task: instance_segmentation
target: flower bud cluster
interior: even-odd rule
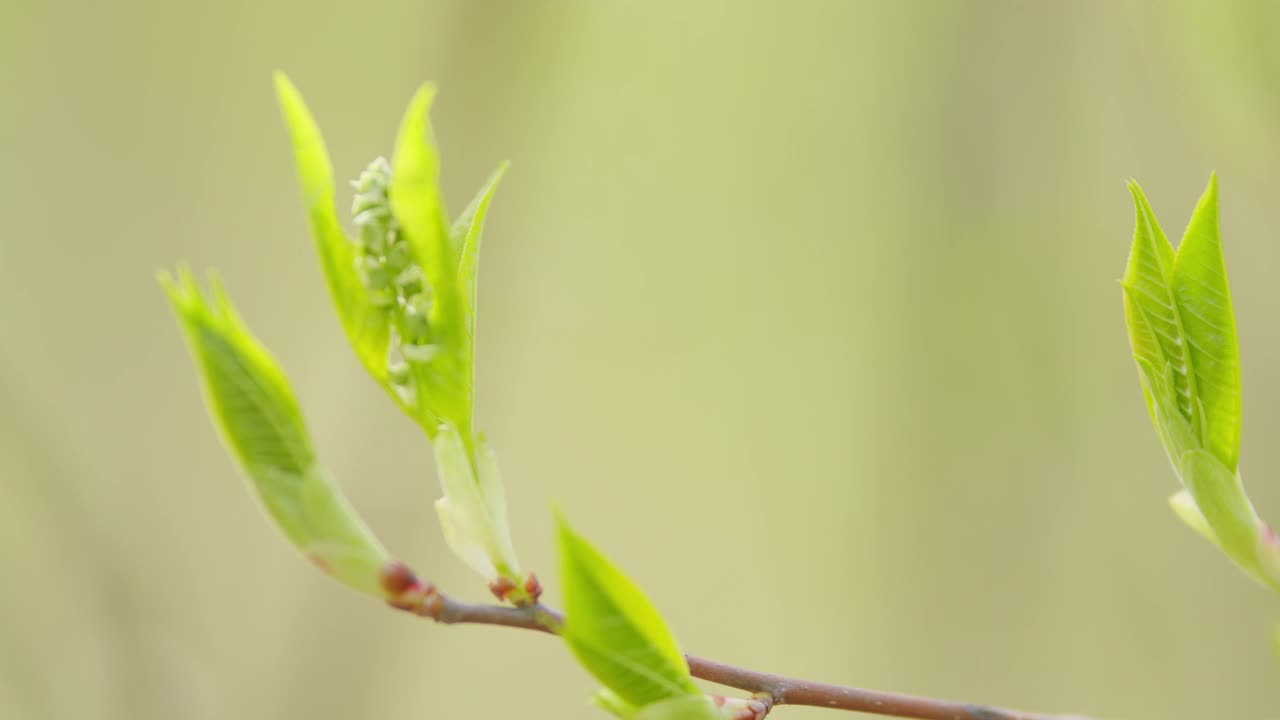
[[[385,158],[379,157],[374,160],[352,184],[356,192],[352,206],[353,220],[359,231],[357,270],[375,305],[386,308],[391,318],[392,335],[388,355],[388,377],[406,402],[412,402],[413,393],[411,363],[426,363],[436,354],[437,348],[432,342],[429,315],[432,298],[423,270],[413,259],[411,249],[392,212],[388,194],[391,178],[391,166]]]

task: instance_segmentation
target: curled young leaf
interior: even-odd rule
[[[201,294],[190,272],[181,268],[175,278],[163,273],[159,278],[178,317],[199,374],[212,420],[248,479],[254,495],[286,538],[325,572],[354,589],[385,598],[379,573],[392,560],[318,462],[296,401],[285,376],[275,360],[244,325],[216,278],[211,281],[211,298]]]
[[[690,676],[686,661],[660,614],[640,589],[603,555],[578,534],[561,518],[558,523],[559,552],[566,616],[562,636],[582,665],[626,705],[641,708],[669,699],[700,695]]]
[[[444,496],[435,503],[447,543],[457,557],[488,580],[492,589],[502,599],[521,605],[536,600],[537,586],[522,574],[510,537],[504,488],[497,470],[496,458],[483,437],[475,454],[477,462],[473,463],[457,429],[447,424],[439,428],[434,441],[435,456]]]

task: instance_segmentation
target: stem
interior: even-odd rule
[[[743,668],[688,654],[687,659],[691,675],[703,680],[749,692],[770,695],[773,705],[787,704],[853,711],[877,715],[922,720],[1090,720],[1085,717],[1024,712],[982,705],[821,683]],[[483,624],[519,628],[554,634],[564,620],[563,614],[540,605],[520,608],[468,603],[449,598],[436,590],[421,612],[443,624]]]

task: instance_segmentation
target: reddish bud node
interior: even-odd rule
[[[542,586],[534,573],[530,572],[524,586],[525,591],[530,599],[530,603],[536,603],[542,593]]]
[[[501,577],[488,585],[492,594],[500,601],[506,601],[507,597],[516,587],[515,583],[507,577]]]
[[[420,584],[416,576],[407,566],[400,562],[392,562],[384,566],[380,572],[380,582],[383,589],[390,598],[399,598],[415,588]]]

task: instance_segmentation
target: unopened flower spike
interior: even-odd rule
[[[1134,240],[1122,282],[1126,324],[1146,403],[1156,432],[1184,488],[1172,497],[1169,504],[1180,519],[1227,554],[1242,570],[1261,583],[1280,591],[1280,545],[1274,532],[1260,519],[1244,490],[1238,467],[1241,415],[1240,367],[1236,331],[1219,232],[1217,179],[1212,175],[1176,251],[1161,229],[1146,198],[1135,181],[1130,183],[1136,212]]]
[[[534,603],[540,590],[534,577],[521,571],[511,542],[504,493],[492,449],[473,429],[476,259],[488,206],[505,165],[499,169],[455,222],[450,225],[438,187],[439,163],[427,116],[434,90],[424,85],[414,96],[402,120],[391,159],[375,158],[352,184],[354,195],[351,207],[354,237],[347,237],[337,219],[330,162],[319,129],[296,89],[283,74],[276,74],[277,94],[290,135],[313,236],[337,312],[348,338],[368,372],[433,443],[444,496],[436,504],[446,539],[457,556],[486,578],[496,596],[516,604]]]

